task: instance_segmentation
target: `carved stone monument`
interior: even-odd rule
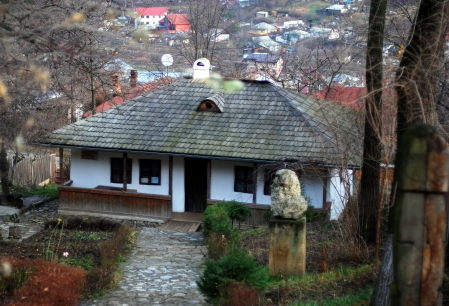
[[[271,196],[273,217],[269,220],[270,234],[269,267],[271,276],[280,275],[284,276],[295,275],[301,276],[305,274],[306,254],[306,219],[303,215],[307,209],[307,202],[301,194],[300,184],[296,174],[292,170],[283,169],[276,172],[275,178],[271,186],[272,192]]]
[[[299,181],[295,172],[285,169],[277,171],[271,187],[272,192],[271,193],[272,208],[273,216],[288,219],[297,219],[304,215],[304,214],[307,209],[307,202],[301,194],[301,190]]]

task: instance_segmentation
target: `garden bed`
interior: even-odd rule
[[[304,278],[293,277],[286,280],[276,282],[267,289],[265,297],[268,305],[278,305],[296,301],[322,301],[326,299],[339,299],[351,293],[355,294],[374,287],[375,279],[373,275],[370,263],[373,261],[374,247],[367,247],[360,249],[352,245],[347,241],[342,241],[342,227],[337,221],[307,222],[306,241],[306,262],[307,274]],[[255,259],[261,266],[268,266],[269,246],[269,231],[267,227],[262,227],[254,230],[243,232],[240,243]],[[370,295],[372,291],[368,290],[365,295]]]
[[[131,248],[133,233],[131,227],[115,222],[99,218],[84,219],[78,218],[59,219],[46,222],[43,230],[20,242],[8,241],[0,241],[0,257],[13,262],[18,268],[22,265],[21,261],[26,262],[27,267],[31,267],[28,272],[29,280],[24,282],[24,286],[33,281],[44,270],[35,268],[45,265],[41,263],[42,260],[67,267],[78,268],[83,271],[84,285],[80,293],[85,297],[98,294],[112,285],[117,279],[118,264],[125,259],[125,255]],[[0,303],[5,302],[5,299],[11,299],[11,290],[2,292],[0,282]]]
[[[329,305],[369,305],[370,298],[377,278],[373,271],[374,251],[374,245],[358,248],[349,241],[344,233],[347,228],[339,221],[307,222],[306,241],[306,259],[307,275],[303,277],[291,277],[286,280],[274,282],[265,292],[264,301],[266,305],[300,305],[316,304]],[[242,232],[241,244],[255,259],[261,266],[268,266],[269,257],[269,231],[267,227],[261,227],[256,229]],[[447,257],[442,291],[443,295],[443,305],[449,305],[449,253]]]

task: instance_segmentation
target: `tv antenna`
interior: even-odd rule
[[[164,54],[163,56],[162,54],[161,60],[162,64],[166,67],[167,71],[167,75],[168,77],[168,73],[169,65],[170,67],[173,63],[173,59],[172,55],[168,54]]]

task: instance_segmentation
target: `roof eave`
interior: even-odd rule
[[[111,149],[95,147],[90,147],[76,146],[56,144],[42,143],[35,143],[35,145],[46,147],[63,148],[67,149],[90,150],[110,152],[128,153],[141,154],[164,155],[193,158],[234,161],[267,164],[281,162],[285,160],[269,160],[265,159],[245,158],[237,157],[221,156],[207,155],[195,154],[177,153],[171,152],[149,151],[136,150],[122,149],[117,149],[111,148]],[[299,163],[305,165],[313,164],[319,167],[334,168],[340,168],[341,166],[325,163],[318,163],[302,162],[298,160]],[[347,165],[348,169],[360,169],[360,166],[354,165]]]

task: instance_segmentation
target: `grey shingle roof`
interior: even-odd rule
[[[291,159],[313,163],[340,163],[344,156],[350,155],[349,164],[358,164],[357,154],[348,153],[352,150],[359,153],[360,143],[356,121],[357,113],[350,109],[281,88],[265,81],[244,81],[244,90],[232,93],[210,88],[205,81],[200,79],[182,79],[172,84],[136,98],[83,120],[57,130],[39,139],[38,143],[44,145],[112,150],[207,156],[211,158],[230,158],[269,161]],[[223,105],[223,113],[197,111],[198,105],[204,100],[211,97],[218,98]]]

